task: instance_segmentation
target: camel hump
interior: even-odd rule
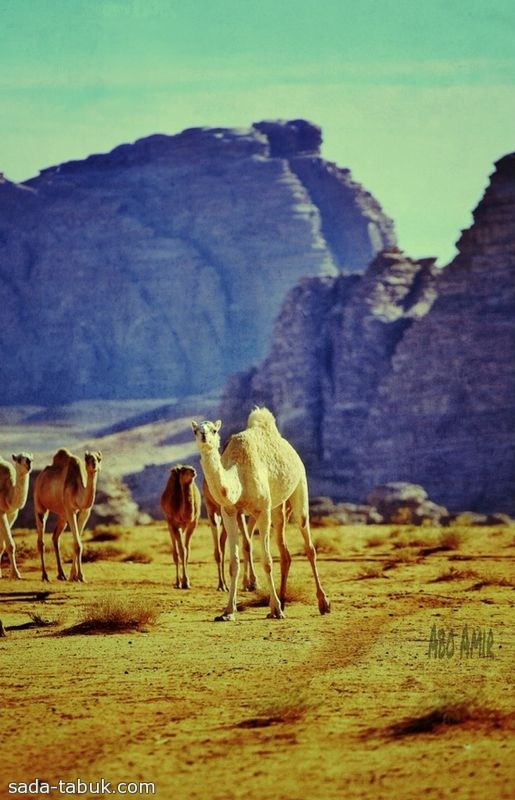
[[[74,492],[78,491],[86,487],[87,480],[84,467],[79,458],[70,454],[65,482],[65,487],[70,489]]]
[[[264,429],[278,433],[275,418],[271,412],[265,407],[256,407],[250,412],[247,422],[247,428],[259,428]]]
[[[4,459],[0,458],[0,493],[5,492],[13,487],[16,481],[16,474],[14,468],[11,463],[4,461]]]
[[[61,448],[54,454],[52,462],[52,466],[62,469],[68,466],[69,460],[75,458],[66,448]]]

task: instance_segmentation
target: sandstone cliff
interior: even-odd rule
[[[253,402],[268,404],[277,414],[280,427],[306,459],[313,491],[359,502],[374,485],[391,481],[409,481],[423,485],[433,499],[453,509],[468,508],[483,511],[515,512],[515,153],[500,160],[485,195],[474,213],[474,225],[460,237],[457,257],[445,270],[436,270],[430,260],[416,262],[391,249],[377,256],[364,275],[315,278],[302,282],[289,293],[276,323],[272,347],[261,367],[233,377],[226,388],[221,412],[229,429],[240,425]]]
[[[86,398],[129,398],[179,396],[220,387],[229,374],[263,358],[269,345],[272,326],[286,292],[304,275],[335,275],[340,267],[361,271],[379,249],[396,244],[392,225],[372,198],[342,170],[320,158],[321,131],[314,124],[298,121],[259,123],[248,129],[192,129],[175,136],[155,135],[104,154],[46,169],[22,186],[0,181],[0,300],[3,312],[0,372],[0,404],[37,402],[50,405]]]

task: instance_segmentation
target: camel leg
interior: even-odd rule
[[[8,515],[4,513],[0,513],[0,537],[3,541],[2,551],[7,550],[10,563],[10,577],[13,579],[21,579],[21,575],[17,567],[15,554],[16,546],[11,531],[8,519]]]
[[[36,511],[37,543],[37,549],[40,557],[41,565],[41,580],[46,582],[50,581],[46,570],[44,556],[44,551],[45,547],[44,542],[44,537],[45,527],[48,516],[48,511]]]
[[[169,532],[171,541],[172,552],[172,556],[175,567],[176,575],[175,585],[174,583],[175,588],[181,588],[181,585],[179,573],[179,559],[176,539],[179,538],[179,532],[174,527],[174,526],[168,523]]]
[[[221,517],[215,514],[209,516],[209,522],[213,538],[214,554],[214,559],[217,566],[218,578],[218,582],[217,591],[228,591],[228,587],[225,580],[224,569],[224,557],[225,543],[227,536],[225,531],[222,526]]]
[[[66,521],[58,517],[52,538],[57,567],[57,578],[62,581],[66,581],[66,576],[63,569],[60,554],[60,548],[59,546],[61,533],[62,533],[66,526]]]
[[[243,540],[244,562],[243,591],[255,591],[258,587],[258,582],[253,560],[252,539],[255,528],[255,520],[251,516],[249,519],[249,525],[247,525],[244,515],[240,514],[238,517],[238,523]]]
[[[223,613],[215,618],[215,621],[234,621],[236,610],[236,604],[237,586],[239,570],[239,531],[237,519],[237,511],[233,508],[227,509],[222,509],[222,520],[226,530],[229,544],[230,562],[230,585],[228,601],[226,608]]]
[[[186,528],[184,532],[184,544],[182,540],[182,535],[180,538],[180,545],[179,552],[181,557],[182,573],[182,589],[190,589],[190,583],[188,573],[189,551],[189,542],[195,526],[194,525]]]
[[[79,531],[77,515],[76,513],[71,513],[67,520],[72,536],[73,555],[72,556],[72,565],[69,578],[72,581],[85,582],[82,570],[82,552],[83,548]]]
[[[265,508],[256,520],[256,526],[259,530],[261,539],[263,567],[267,578],[270,597],[270,611],[267,618],[273,618],[280,619],[284,617],[280,602],[274,584],[272,568],[273,565],[270,547],[271,512],[269,508]]]
[[[285,605],[287,581],[291,562],[291,556],[285,541],[285,506],[282,504],[273,510],[272,515],[272,524],[275,531],[280,555],[281,579],[279,595],[282,610],[284,610]]]
[[[316,551],[312,542],[309,523],[309,512],[307,483],[305,477],[303,477],[291,497],[290,501],[294,517],[298,520],[300,529],[304,540],[306,554],[311,566],[315,582],[319,610],[322,615],[330,612],[330,601],[323,589],[320,582],[316,561]]]

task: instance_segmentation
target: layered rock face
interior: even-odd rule
[[[227,387],[222,408],[230,426],[239,427],[253,402],[269,404],[278,416],[279,426],[299,450],[307,463],[313,491],[342,499],[360,501],[373,486],[390,481],[408,481],[423,485],[435,501],[454,509],[515,512],[515,153],[499,161],[491,182],[474,215],[474,223],[458,243],[459,255],[445,270],[436,270],[430,260],[415,262],[393,249],[377,256],[364,275],[319,279],[302,282],[288,296],[276,325],[272,347],[261,368],[232,378]]]
[[[389,372],[371,406],[362,461],[363,481],[371,486],[386,474],[396,479],[411,478],[424,486],[434,498],[452,508],[466,507],[479,511],[515,511],[515,153],[500,160],[482,200],[474,213],[474,223],[458,242],[458,256],[443,272],[438,282],[438,297],[429,313],[407,332],[395,352]]]
[[[221,386],[228,375],[265,356],[274,321],[286,292],[305,275],[335,275],[341,266],[361,271],[379,249],[396,244],[391,223],[373,199],[343,171],[320,158],[321,129],[304,121],[297,121],[260,123],[248,129],[190,129],[176,136],[155,135],[105,154],[47,169],[23,186],[0,181],[0,299],[3,311],[0,404],[35,402],[50,405],[88,398],[131,398],[177,396],[206,391]]]

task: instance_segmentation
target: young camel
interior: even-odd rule
[[[254,517],[261,536],[263,562],[270,593],[270,618],[282,618],[288,573],[291,560],[284,538],[286,502],[289,501],[293,515],[298,520],[315,581],[319,610],[322,615],[330,611],[330,603],[320,583],[316,562],[316,553],[310,535],[307,480],[304,465],[295,450],[279,433],[273,416],[267,408],[257,408],[249,414],[246,430],[231,437],[221,455],[219,451],[221,421],[191,422],[200,453],[204,474],[213,498],[220,504],[222,516],[229,538],[231,584],[226,610],[216,619],[222,621],[233,620],[236,610],[236,592],[239,567],[237,515],[241,512]],[[275,529],[281,556],[281,581],[279,597],[274,586],[270,548],[270,531],[272,524]]]
[[[98,474],[100,470],[102,457],[100,452],[86,452],[83,465],[80,459],[61,447],[54,456],[52,464],[44,468],[36,479],[34,489],[34,503],[37,531],[38,552],[40,556],[43,582],[49,580],[44,561],[44,539],[45,525],[50,511],[58,516],[52,539],[56,560],[59,580],[66,580],[60,556],[59,538],[68,523],[73,539],[73,550],[72,563],[69,581],[84,581],[82,569],[82,534],[94,503]]]
[[[25,504],[27,498],[29,485],[29,475],[32,467],[33,455],[23,452],[17,455],[11,455],[14,465],[0,458],[0,541],[1,545],[0,556],[0,578],[1,576],[1,561],[4,551],[7,550],[10,563],[10,577],[14,579],[21,578],[16,562],[15,552],[16,548],[12,533],[12,526],[20,510]]]
[[[215,501],[211,494],[206,480],[204,478],[202,489],[203,497],[209,524],[212,532],[214,549],[214,556],[218,572],[218,591],[228,591],[225,575],[225,548],[227,537],[227,532],[222,520],[220,504]],[[238,514],[238,527],[242,535],[244,552],[244,571],[242,587],[243,591],[253,591],[258,588],[258,582],[254,566],[252,550],[252,538],[255,528],[255,521],[251,519],[248,526],[243,514]]]
[[[175,588],[190,589],[188,570],[190,540],[198,524],[201,503],[199,490],[195,482],[196,472],[192,466],[186,465],[178,465],[171,468],[166,486],[162,494],[160,503],[167,522],[171,540],[173,558],[176,570]]]

